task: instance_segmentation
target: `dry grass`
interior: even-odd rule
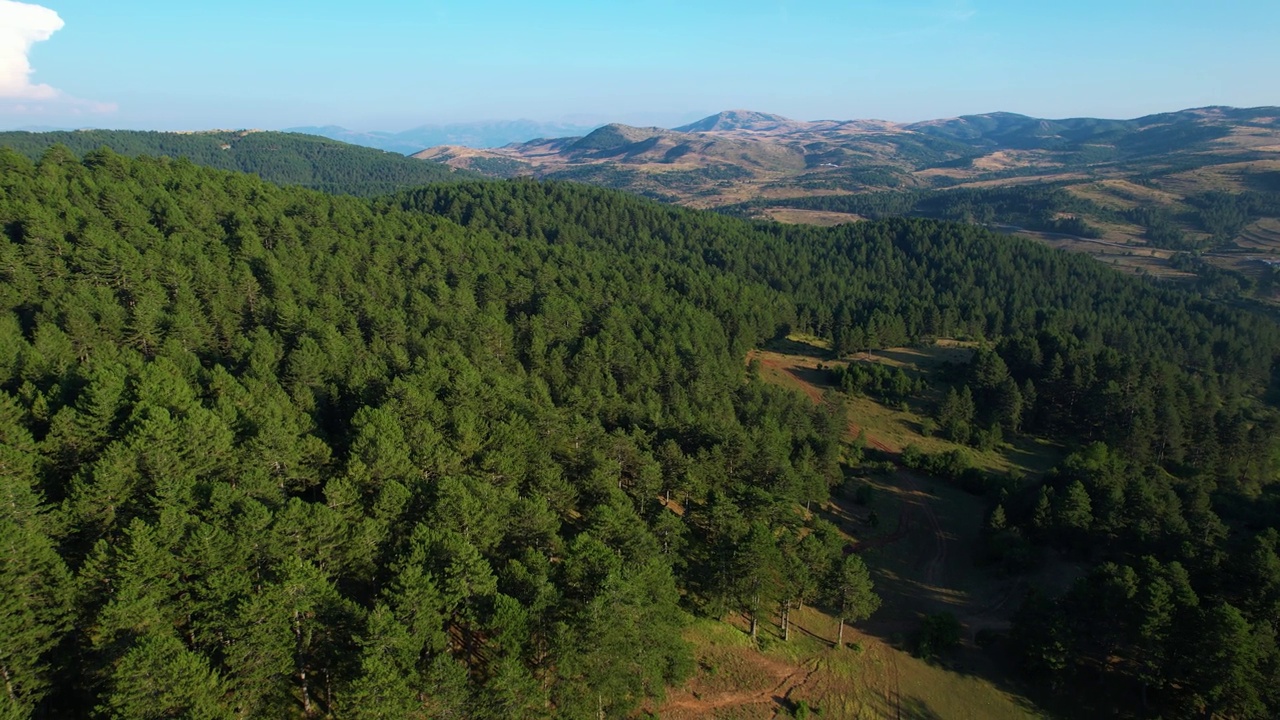
[[[923,422],[933,404],[941,399],[942,391],[934,387],[923,399],[910,403],[905,407],[890,407],[866,397],[838,396],[846,405],[850,421],[849,438],[865,432],[869,444],[897,452],[908,445],[914,445],[929,453],[944,452],[960,448],[970,455],[974,465],[989,472],[1035,474],[1045,471],[1058,459],[1059,451],[1055,448],[1020,439],[997,450],[986,452],[960,446],[939,436],[923,434]],[[768,350],[756,351],[751,356],[761,361],[762,379],[805,393],[816,403],[835,390],[819,367],[837,365],[843,362],[874,362],[902,368],[912,375],[930,377],[946,363],[963,363],[968,361],[975,343],[945,339],[923,347],[892,348],[854,355],[846,361],[829,361],[826,348],[815,344],[813,338],[793,334],[784,341],[772,344]]]
[[[1103,180],[1094,184],[1098,191],[1119,201],[1127,201],[1131,206],[1139,204],[1146,205],[1154,204],[1167,206],[1179,204],[1182,200],[1182,196],[1167,191],[1160,188],[1142,185],[1123,179],[1114,178]]]
[[[1280,219],[1274,218],[1265,218],[1247,226],[1235,243],[1243,248],[1269,254],[1280,251]]]
[[[847,223],[866,221],[863,217],[858,214],[786,208],[772,208],[766,211],[767,218],[774,221],[791,224],[805,224],[821,226],[832,226]]]

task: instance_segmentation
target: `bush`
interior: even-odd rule
[[[917,446],[913,444],[909,444],[901,450],[900,459],[904,466],[911,469],[921,469],[924,465],[926,457],[923,451]]]
[[[937,424],[934,419],[925,417],[920,423],[920,434],[925,437],[931,437],[937,430]]]

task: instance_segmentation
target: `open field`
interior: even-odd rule
[[[1067,186],[1067,190],[1076,195],[1093,201],[1103,206],[1122,210],[1144,205],[1168,206],[1180,203],[1181,199],[1178,195],[1146,185],[1140,185],[1125,179],[1113,178],[1091,183]]]
[[[789,224],[805,224],[821,226],[831,226],[845,223],[865,221],[863,217],[857,214],[787,208],[774,208],[767,211],[768,219]]]
[[[761,649],[753,649],[740,619],[695,621],[685,636],[694,646],[697,670],[686,686],[669,693],[666,702],[652,711],[663,720],[723,719],[728,720],[764,720],[789,717],[802,702],[819,718],[870,720],[874,718],[905,719],[1023,720],[1042,717],[1022,696],[976,674],[958,672],[920,660],[869,633],[847,626],[845,632],[846,649],[835,649],[835,619],[812,608],[792,612],[793,638],[785,644],[775,634],[762,638]]]
[[[1237,245],[1243,249],[1268,254],[1275,254],[1280,253],[1280,219],[1274,218],[1264,218],[1247,226],[1236,241]]]

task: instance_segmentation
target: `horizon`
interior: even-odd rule
[[[1166,109],[1131,117],[1109,117],[1082,115],[1066,115],[1055,117],[1044,117],[1003,110],[924,118],[902,121],[893,121],[875,117],[838,117],[796,118],[768,111],[745,108],[734,108],[698,115],[689,114],[688,118],[667,125],[639,124],[601,118],[597,121],[558,118],[542,119],[527,117],[499,118],[493,117],[433,123],[428,122],[405,128],[360,128],[318,123],[285,127],[205,127],[133,128],[104,125],[57,126],[39,125],[0,127],[0,132],[67,132],[116,130],[186,134],[229,132],[294,132],[307,135],[306,130],[341,130],[358,134],[405,134],[422,129],[522,123],[545,125],[575,125],[581,128],[597,128],[612,124],[670,130],[728,113],[746,112],[779,116],[786,120],[808,123],[866,121],[908,125],[970,117],[1013,115],[1048,121],[1065,121],[1083,119],[1122,121],[1132,121],[1156,115],[1214,109],[1246,110],[1280,109],[1280,105],[1238,106],[1215,104],[1192,107]]]
[[[804,120],[876,119],[904,123],[1004,111],[1050,120],[1083,117],[1123,119],[1209,106],[1252,107],[1280,105],[1277,89],[1263,82],[1280,64],[1269,29],[1280,24],[1280,6],[1260,0],[1232,0],[1207,9],[1185,2],[1083,0],[1068,7],[1028,6],[1012,0],[917,0],[863,5],[785,0],[707,0],[692,8],[660,0],[642,6],[598,7],[570,0],[554,0],[534,8],[509,0],[454,4],[374,0],[356,9],[328,0],[263,4],[232,0],[213,6],[162,6],[146,0],[122,0],[107,7],[94,0],[45,0],[39,4],[0,0],[0,127],[153,129],[340,127],[360,132],[399,132],[430,125],[517,121],[587,125],[614,123],[673,128],[734,107]]]

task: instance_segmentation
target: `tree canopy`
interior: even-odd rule
[[[0,704],[9,715],[133,717],[322,716],[624,717],[691,671],[691,654],[679,635],[687,613],[761,615],[818,599],[849,619],[875,610],[865,566],[846,559],[834,527],[804,510],[842,480],[839,458],[846,419],[834,408],[763,383],[743,362],[748,350],[791,328],[859,339],[850,346],[876,347],[956,334],[985,339],[993,348],[967,381],[974,418],[1121,446],[1132,466],[1088,454],[1053,478],[1042,538],[1085,553],[1096,533],[1118,534],[1149,546],[1160,570],[1115,592],[1153,608],[1141,632],[1173,648],[1171,624],[1185,612],[1233,647],[1215,668],[1175,676],[1208,708],[1276,707],[1264,690],[1247,690],[1272,665],[1264,614],[1275,611],[1268,536],[1233,558],[1261,579],[1242,594],[1207,591],[1197,572],[1222,558],[1177,555],[1199,596],[1195,611],[1167,549],[1175,538],[1220,537],[1207,486],[1244,498],[1274,491],[1273,411],[1266,401],[1280,334],[1269,320],[977,228],[909,218],[826,230],[744,222],[575,185],[521,181],[439,185],[372,200],[329,195],[178,160],[51,148],[37,160],[0,148],[0,532],[6,559],[0,570],[0,666],[7,683]],[[1167,678],[1161,654],[1140,657],[1143,676]],[[1013,382],[1021,401],[987,406]],[[1183,486],[1154,468],[1203,483]],[[1025,522],[1011,500],[1008,524]]]

